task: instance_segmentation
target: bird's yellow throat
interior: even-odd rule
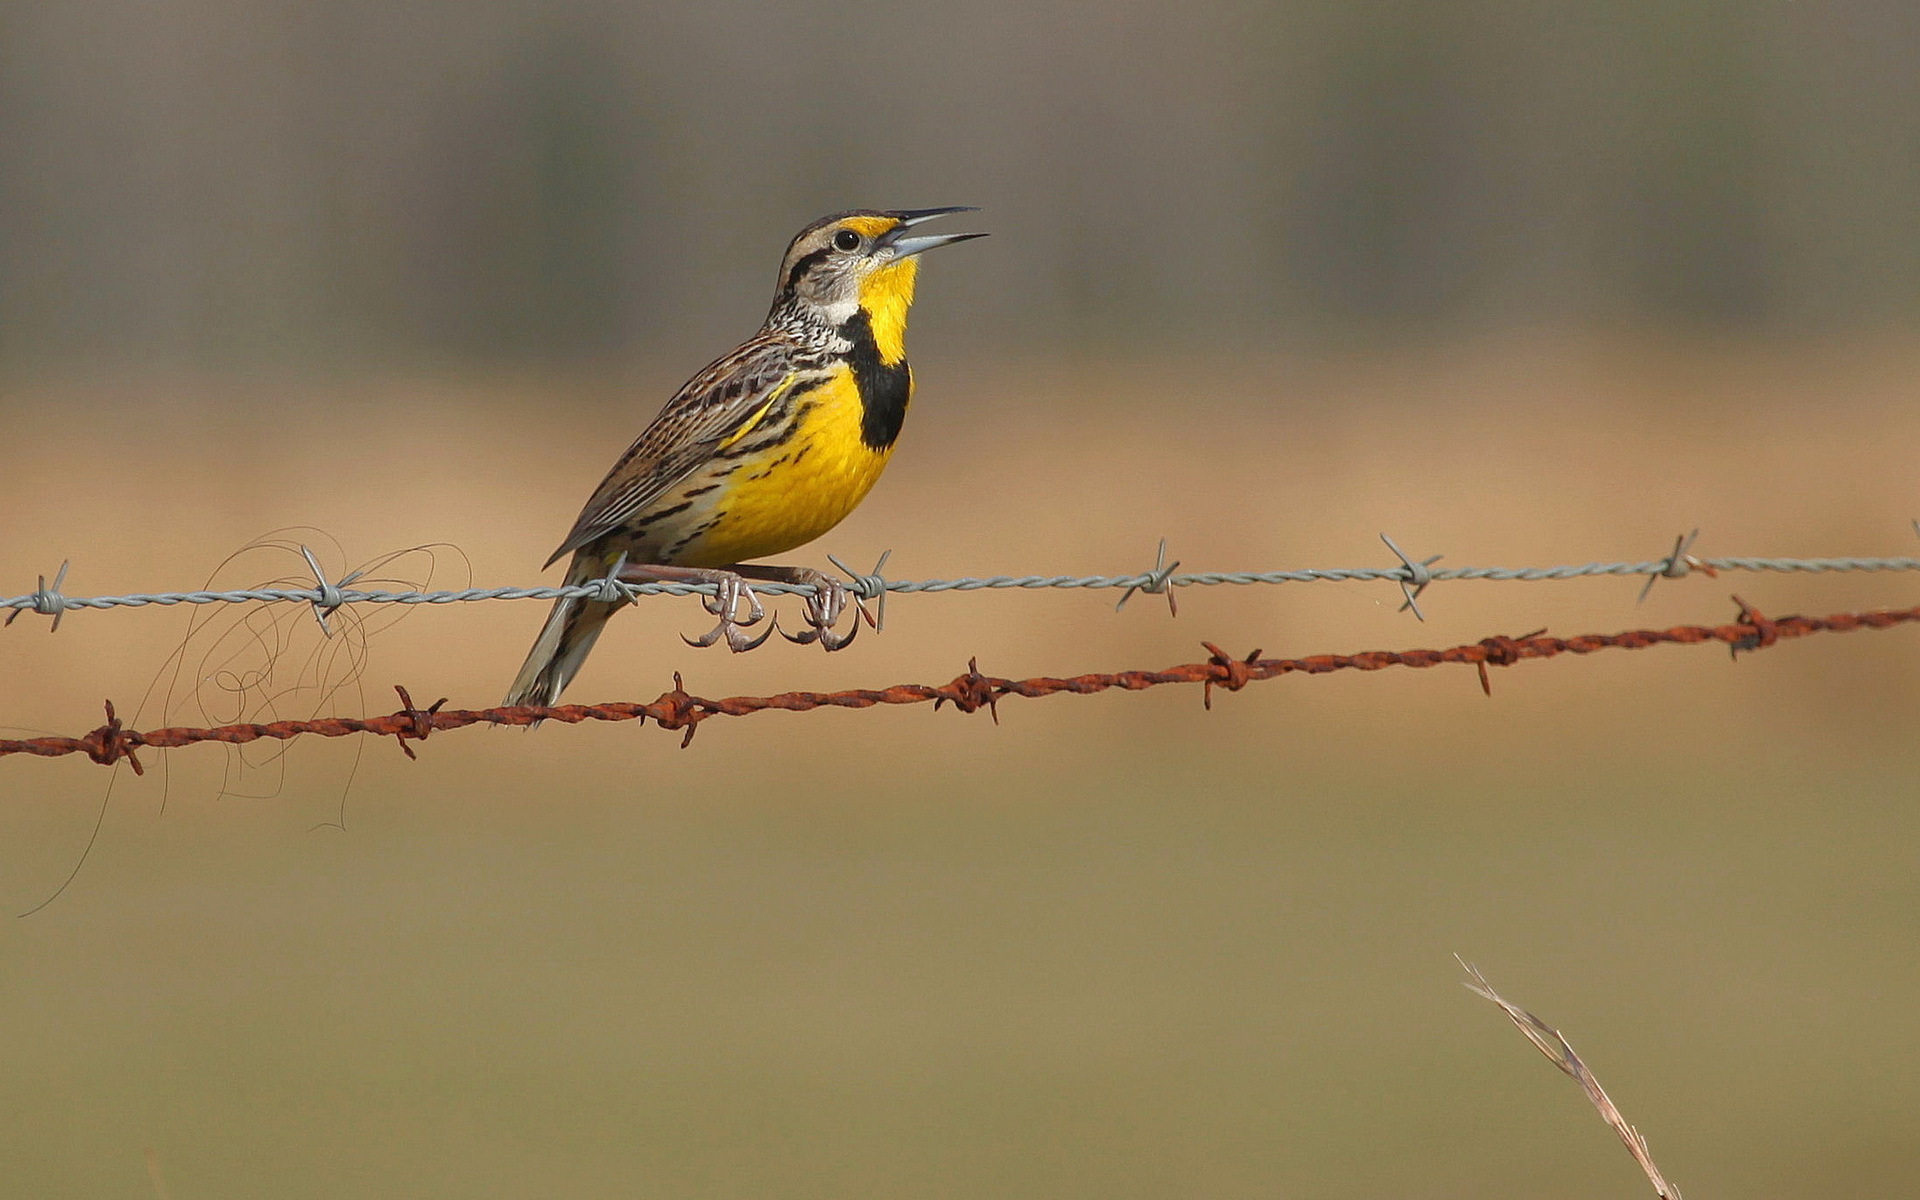
[[[877,349],[883,362],[891,366],[905,357],[904,339],[909,309],[913,301],[919,259],[910,257],[874,272],[862,282],[859,305],[868,313]]]

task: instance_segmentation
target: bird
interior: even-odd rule
[[[782,636],[835,651],[850,643],[868,612],[846,587],[817,569],[752,562],[798,548],[831,530],[861,502],[884,470],[899,435],[915,387],[903,340],[923,252],[987,235],[913,232],[930,219],[977,209],[959,206],[912,210],[854,209],[820,217],[792,237],[780,265],[775,298],[760,331],[685,382],[607,473],[546,565],[571,554],[566,583],[711,583],[716,591],[702,602],[719,623],[689,645],[709,647],[723,640],[735,653],[757,648],[777,629],[777,619],[757,638],[745,633],[768,615],[748,580],[810,585],[803,632]],[[503,703],[552,706],[579,671],[606,623],[625,599],[558,598]],[[846,634],[836,630],[851,601],[855,612]]]

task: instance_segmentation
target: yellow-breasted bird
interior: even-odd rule
[[[610,470],[547,565],[571,553],[568,585],[612,576],[622,582],[712,583],[717,593],[706,605],[719,624],[692,644],[709,647],[723,638],[737,652],[764,642],[743,632],[766,617],[748,578],[814,586],[806,605],[807,630],[790,638],[835,650],[851,641],[863,612],[857,605],[848,634],[834,630],[850,599],[847,589],[818,570],[748,563],[808,543],[834,527],[865,497],[889,459],[912,395],[913,377],[905,357],[904,336],[921,252],[984,234],[910,234],[931,218],[973,209],[951,207],[920,210],[856,210],[825,216],[802,229],[785,252],[773,307],[759,332],[685,383]],[[578,671],[619,601],[560,599],[554,607],[504,703],[552,705]]]

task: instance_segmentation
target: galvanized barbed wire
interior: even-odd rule
[[[0,739],[0,756],[23,754],[47,757],[81,754],[104,766],[127,760],[137,774],[144,772],[136,752],[145,748],[174,748],[204,742],[243,744],[264,739],[287,740],[310,734],[325,737],[367,734],[396,737],[409,759],[416,757],[411,741],[424,741],[435,732],[477,725],[532,726],[544,721],[564,722],[651,720],[662,729],[683,731],[682,748],[689,744],[700,723],[714,716],[745,716],[770,710],[803,711],[832,707],[856,709],[932,702],[937,708],[949,703],[967,714],[988,708],[998,723],[998,701],[1009,696],[1087,695],[1114,689],[1136,691],[1167,684],[1203,684],[1203,702],[1209,709],[1215,687],[1236,692],[1250,683],[1296,673],[1318,675],[1343,670],[1376,671],[1392,666],[1423,668],[1452,664],[1475,666],[1481,688],[1491,695],[1488,668],[1568,654],[1585,655],[1605,649],[1641,649],[1662,644],[1724,643],[1734,655],[1817,633],[1889,628],[1920,621],[1920,608],[1839,613],[1822,618],[1799,616],[1770,619],[1735,596],[1740,612],[1736,622],[1717,626],[1689,625],[1562,638],[1540,632],[1520,637],[1495,636],[1441,650],[1422,649],[1268,659],[1258,650],[1239,658],[1206,641],[1209,658],[1156,671],[1139,670],[1014,680],[984,675],[972,660],[966,673],[943,685],[908,684],[831,692],[792,691],[771,695],[710,699],[687,693],[680,673],[674,673],[674,688],[650,702],[446,709],[445,697],[421,709],[404,687],[396,687],[402,707],[390,715],[366,718],[343,717],[133,731],[125,728],[110,700],[105,705],[106,723],[83,736]]]
[[[1400,560],[1400,566],[1175,573],[1165,562],[1165,542],[1154,570],[1120,575],[1007,575],[895,581],[881,575],[890,550],[870,572],[859,573],[832,559],[851,581],[849,589],[864,599],[883,600],[888,594],[1057,589],[1124,589],[1121,605],[1136,591],[1169,596],[1174,588],[1262,585],[1324,581],[1356,582],[1385,581],[1400,585],[1407,608],[1424,621],[1417,599],[1431,584],[1444,581],[1543,582],[1602,577],[1648,577],[1641,599],[1658,579],[1679,579],[1695,571],[1712,576],[1722,572],[1818,573],[1920,571],[1920,557],[1697,557],[1687,552],[1698,531],[1677,539],[1673,552],[1661,559],[1537,567],[1434,567],[1441,554],[1415,561],[1384,533],[1380,538]],[[513,586],[426,591],[351,588],[358,572],[335,582],[325,576],[311,552],[301,548],[315,577],[315,586],[159,592],[85,597],[65,596],[61,591],[70,563],[63,563],[51,587],[42,575],[34,592],[0,600],[0,610],[9,610],[8,625],[27,609],[58,620],[69,611],[183,605],[310,603],[325,629],[327,615],[344,606],[368,604],[441,605],[501,600],[630,599],[652,595],[714,595],[714,584],[626,583],[609,577],[575,585]],[[812,595],[813,585],[754,581],[753,590],[768,595]]]

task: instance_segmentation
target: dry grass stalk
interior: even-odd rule
[[[166,1185],[157,1149],[148,1145],[144,1150],[145,1166],[157,1200],[170,1200],[170,1194]]]
[[[1645,1138],[1628,1123],[1602,1087],[1562,1034],[1531,1013],[1510,1002],[1496,992],[1477,968],[1455,956],[1470,977],[1465,986],[1498,1006],[1531,1043],[1559,1069],[1579,1083],[1598,1112],[1620,1138],[1641,1168],[1662,1200],[1681,1200],[1679,1190],[1666,1181],[1653,1161]]]

